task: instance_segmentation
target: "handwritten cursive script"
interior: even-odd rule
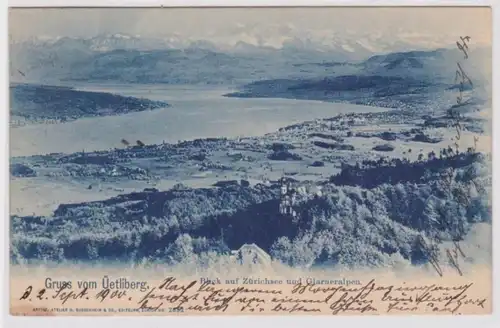
[[[38,289],[34,286],[27,286],[18,299],[23,305],[32,304],[35,309],[55,309],[61,306],[78,309],[90,304],[106,309],[110,312],[157,313],[166,312],[181,313],[283,313],[322,314],[338,315],[343,314],[378,314],[382,313],[433,312],[456,314],[484,309],[488,301],[486,297],[468,296],[473,291],[474,283],[451,285],[432,284],[426,285],[412,285],[404,283],[399,285],[378,283],[373,279],[364,284],[355,286],[337,285],[319,285],[312,283],[298,283],[294,285],[280,285],[278,289],[268,285],[249,288],[237,285],[202,283],[196,280],[182,282],[173,277],[167,277],[158,284],[144,292],[140,290],[99,290],[72,288],[68,283],[56,290]]]

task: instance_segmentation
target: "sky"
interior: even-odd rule
[[[295,36],[302,38],[342,38],[379,40],[426,42],[432,45],[442,43],[454,43],[459,36],[470,35],[476,43],[491,44],[492,24],[491,8],[484,7],[344,7],[334,8],[11,8],[9,15],[9,36],[15,41],[36,37],[60,37],[64,36],[89,38],[97,35],[119,33],[149,37],[160,37],[165,38],[171,36],[227,42],[238,40],[247,42],[268,44],[279,43],[284,39]]]

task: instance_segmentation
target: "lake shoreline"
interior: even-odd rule
[[[155,88],[118,90],[114,89],[98,89],[91,85],[86,87],[76,87],[76,90],[99,92],[109,92],[127,97],[145,98],[154,101],[163,101],[169,103],[171,107],[119,115],[83,118],[69,122],[52,124],[29,124],[11,129],[11,157],[59,153],[72,153],[84,149],[88,151],[106,150],[121,146],[120,139],[140,140],[146,144],[173,143],[183,140],[191,140],[199,138],[224,137],[232,138],[262,136],[276,131],[281,127],[310,120],[332,117],[339,114],[354,112],[382,112],[390,109],[366,106],[316,101],[285,99],[246,99],[228,98],[223,96],[228,90],[200,88],[171,88],[165,89],[163,85]]]

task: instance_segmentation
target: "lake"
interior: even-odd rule
[[[69,153],[111,149],[117,147],[122,147],[121,140],[125,139],[132,143],[139,139],[146,144],[154,144],[163,142],[174,143],[180,140],[213,137],[257,136],[273,132],[284,126],[318,118],[332,117],[341,113],[386,111],[386,108],[316,101],[285,99],[228,98],[222,95],[235,90],[217,87],[208,87],[157,85],[110,85],[78,84],[75,89],[90,91],[108,92],[128,96],[140,97],[168,102],[171,107],[116,116],[85,118],[70,122],[55,124],[34,124],[10,129],[10,146],[11,156],[22,156],[60,152]]]

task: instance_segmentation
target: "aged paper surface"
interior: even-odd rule
[[[491,183],[492,88],[491,9],[486,7],[353,8],[329,7],[321,8],[127,8],[11,8],[9,14],[10,116],[10,307],[11,315],[47,316],[286,315],[343,315],[490,314],[492,309],[492,222]]]

